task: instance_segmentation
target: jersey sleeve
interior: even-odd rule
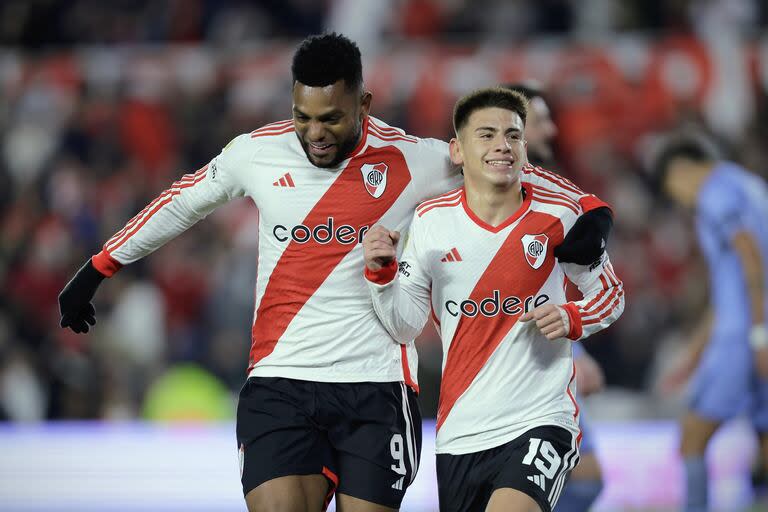
[[[575,207],[578,215],[601,207],[612,208],[609,204],[593,194],[585,192],[571,181],[561,175],[537,166],[527,165],[523,170],[522,177],[523,181],[529,182],[538,188],[534,191],[534,195],[541,194],[550,201],[560,202]]]
[[[418,202],[420,203],[426,200],[462,186],[463,182],[463,177],[460,166],[453,164],[451,160],[447,143],[438,139],[426,138],[418,141],[416,150],[414,154],[415,164],[417,171],[414,175],[414,188],[418,194]]]
[[[586,266],[570,263],[561,264],[567,277],[576,284],[583,295],[583,300],[565,303],[564,307],[568,315],[570,323],[570,331],[567,337],[572,340],[581,340],[611,325],[623,312],[625,303],[623,285],[622,281],[616,276],[607,253],[604,253],[600,261],[597,265]]]
[[[238,169],[247,162],[245,144],[249,138],[247,134],[235,138],[209,163],[194,173],[184,175],[156,198],[105,243],[101,252],[92,258],[94,267],[109,278],[124,265],[138,260],[154,251],[189,228],[212,212],[217,207],[234,198],[243,196],[245,192],[238,179]]]
[[[408,343],[420,334],[426,323],[430,310],[431,278],[423,261],[423,254],[420,249],[424,241],[420,233],[421,226],[415,216],[406,239],[400,262],[394,262],[375,273],[366,268],[365,273],[374,309],[380,321],[392,337],[400,343]]]

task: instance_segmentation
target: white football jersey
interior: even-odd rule
[[[597,197],[585,194],[562,177],[529,165],[522,171],[524,200],[517,213],[498,226],[489,226],[467,207],[463,187],[418,205],[400,262],[375,273],[366,271],[374,307],[383,324],[394,338],[404,343],[420,333],[430,314],[440,333],[443,346],[443,371],[437,422],[437,453],[457,454],[477,452],[507,443],[535,426],[558,425],[578,434],[578,405],[574,399],[576,382],[570,339],[548,341],[535,326],[535,322],[517,322],[521,314],[544,304],[564,305],[572,328],[567,337],[579,340],[613,323],[624,309],[624,292],[606,254],[593,267],[559,263],[552,253],[582,212],[604,205]],[[567,276],[584,294],[583,300],[566,304],[565,283]]]
[[[363,274],[362,235],[376,222],[405,230],[416,206],[425,199],[461,185],[460,170],[450,163],[446,142],[413,137],[370,116],[364,122],[361,143],[337,168],[318,168],[310,163],[298,140],[291,120],[271,124],[236,138],[206,166],[174,183],[106,243],[102,252],[92,259],[97,269],[109,276],[122,266],[146,256],[231,199],[244,196],[252,198],[259,210],[259,256],[249,376],[275,376],[323,382],[405,382],[415,388],[417,361],[413,341],[403,345],[393,340],[375,316]]]

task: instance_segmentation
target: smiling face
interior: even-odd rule
[[[317,167],[330,168],[336,167],[340,162],[349,157],[360,139],[363,121],[368,114],[372,94],[356,89],[348,90],[343,79],[332,84],[324,87],[311,87],[296,81],[293,90],[293,118],[297,136],[310,162]]]
[[[479,108],[472,112],[464,126],[460,128],[457,138],[452,139],[450,145],[452,162],[463,166],[465,181],[468,187],[481,187],[508,188],[519,182],[521,169],[527,162],[524,137],[524,124],[519,114],[515,111],[497,107]]]

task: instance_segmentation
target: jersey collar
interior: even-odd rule
[[[467,202],[466,197],[466,191],[464,187],[462,188],[461,199],[461,204],[464,210],[470,219],[481,228],[493,233],[497,233],[509,226],[516,221],[526,213],[530,206],[532,198],[532,188],[530,183],[522,182],[521,184],[524,196],[523,202],[517,210],[509,217],[497,226],[492,226],[481,219],[472,211]]]

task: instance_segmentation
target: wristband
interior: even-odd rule
[[[749,333],[748,340],[751,347],[756,350],[762,349],[768,347],[768,327],[764,324],[760,324],[752,327]]]

